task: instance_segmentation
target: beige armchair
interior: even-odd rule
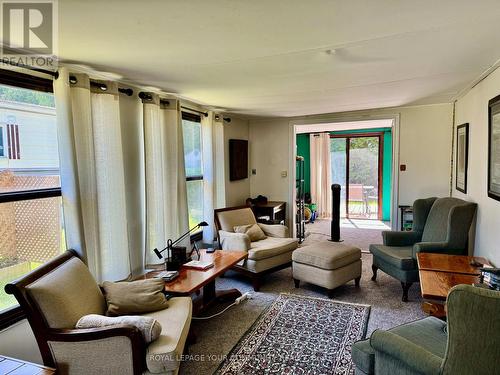
[[[59,374],[80,375],[126,375],[177,374],[190,326],[192,309],[192,301],[190,297],[180,297],[170,299],[168,308],[143,315],[156,319],[162,326],[161,337],[146,346],[139,330],[132,325],[116,325],[99,328],[75,329],[75,324],[82,316],[90,314],[105,314],[106,302],[101,290],[86,266],[73,251],[68,251],[20,279],[5,286],[6,292],[14,295],[25,312],[38,344],[45,365],[57,368]]]
[[[239,265],[235,266],[233,270],[243,273],[252,278],[253,287],[255,291],[259,291],[261,284],[262,276],[268,273],[290,266],[291,262],[292,253],[298,246],[298,241],[293,238],[289,238],[289,232],[287,227],[283,225],[276,225],[258,224],[265,234],[268,238],[262,240],[251,242],[249,238],[246,234],[238,233],[234,233],[234,227],[244,225],[253,224],[257,224],[256,219],[250,207],[242,206],[215,210],[215,223],[220,247],[225,251],[248,251],[248,258]]]

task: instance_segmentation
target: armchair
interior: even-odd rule
[[[290,266],[292,259],[292,253],[298,246],[297,240],[289,237],[288,228],[283,225],[258,224],[268,238],[262,240],[251,242],[249,237],[246,234],[234,232],[234,227],[244,225],[253,224],[257,224],[257,221],[251,208],[244,206],[219,209],[214,210],[215,224],[220,247],[224,251],[238,250],[248,252],[248,258],[240,265],[235,266],[234,270],[244,274],[252,278],[253,287],[256,292],[260,289],[262,276],[268,273]]]
[[[352,348],[352,358],[356,368],[356,375],[371,374],[434,375],[482,375],[498,373],[498,358],[500,358],[500,336],[496,333],[500,331],[500,292],[468,285],[458,285],[451,290],[447,298],[448,324],[434,317],[430,317],[393,328],[387,331],[379,330],[374,331],[369,339],[356,342]]]
[[[192,302],[190,297],[171,298],[167,309],[145,314],[159,321],[162,326],[162,332],[159,338],[146,346],[139,330],[132,325],[117,325],[98,328],[74,329],[76,323],[83,315],[94,314],[104,315],[106,310],[106,301],[98,285],[87,268],[74,251],[70,250],[18,280],[7,284],[5,288],[6,292],[14,295],[26,314],[38,344],[45,366],[56,367],[60,374],[80,375],[93,374],[131,375],[148,374],[176,374],[180,365],[179,359],[183,352],[191,321]]]
[[[418,269],[416,258],[417,252],[435,252],[458,255],[467,255],[468,235],[476,210],[477,205],[460,199],[449,197],[445,198],[429,198],[416,200],[413,206],[413,230],[404,232],[392,231],[382,231],[383,244],[370,244],[370,251],[373,255],[373,276],[371,280],[375,281],[377,276],[377,270],[380,269],[400,281],[403,289],[402,301],[407,302],[408,298],[408,291],[412,283],[419,280]]]

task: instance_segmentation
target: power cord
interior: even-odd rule
[[[220,315],[227,311],[230,308],[241,303],[242,302],[247,299],[251,299],[253,297],[252,296],[248,291],[241,296],[237,298],[236,299],[233,303],[225,308],[221,311],[213,315],[206,317],[192,317],[192,320],[206,320],[211,319]]]

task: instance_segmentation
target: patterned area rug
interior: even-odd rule
[[[244,335],[215,373],[219,375],[240,374],[354,374],[354,367],[351,360],[351,345],[356,341],[364,338],[371,306],[339,302],[331,300],[288,294],[281,294]]]

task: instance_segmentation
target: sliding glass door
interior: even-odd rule
[[[332,184],[339,184],[341,187],[341,200],[340,209],[341,217],[346,217],[347,210],[346,201],[347,171],[347,138],[343,137],[337,138],[331,138],[330,144],[331,166],[331,174]]]
[[[353,134],[331,137],[331,153],[332,183],[338,184],[342,187],[341,194],[341,212],[345,218],[379,219],[381,212],[381,164],[382,156],[381,151],[382,135],[378,133],[370,134]]]

